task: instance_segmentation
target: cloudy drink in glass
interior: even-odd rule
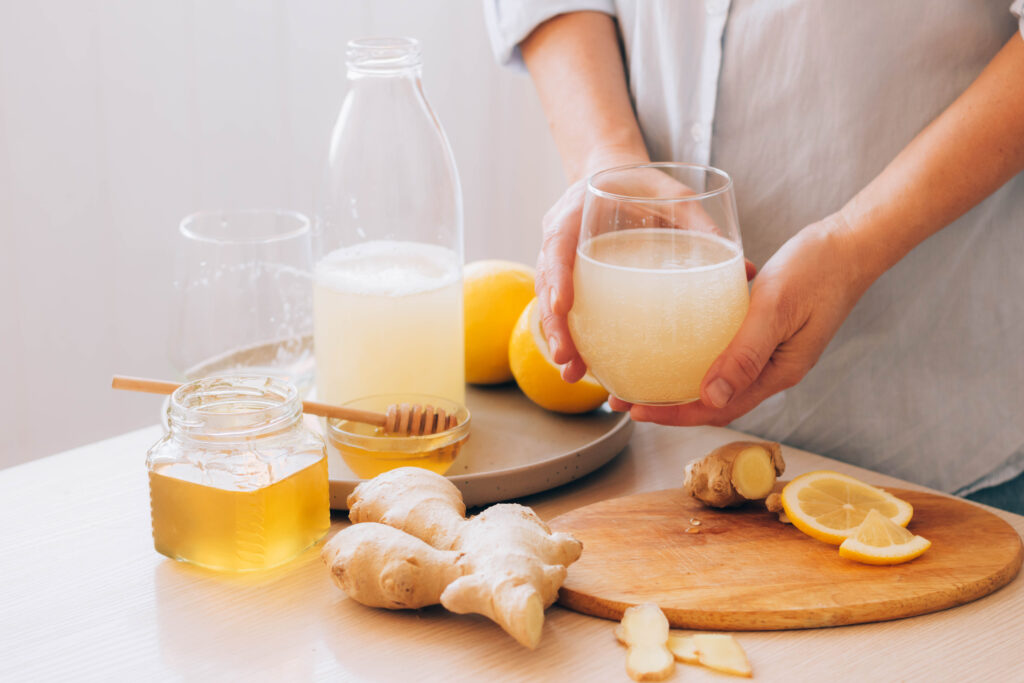
[[[603,172],[590,179],[573,276],[574,298],[568,322],[575,345],[591,373],[615,396],[633,403],[656,405],[681,404],[699,399],[701,381],[713,362],[732,340],[747,311],[749,298],[743,256],[728,177],[715,169],[679,164],[652,164]]]
[[[699,384],[708,368],[733,337],[747,311],[748,297],[743,258],[737,247],[724,239],[699,233],[672,236],[669,229],[635,229],[598,236],[581,245],[574,274],[575,302],[569,318],[574,341],[593,374],[614,394],[627,401],[654,404],[672,404],[699,398]]]

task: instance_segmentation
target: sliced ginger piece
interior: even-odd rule
[[[629,676],[636,681],[662,681],[673,673],[675,661],[667,645],[669,638],[669,622],[658,606],[653,603],[644,603],[627,609],[620,624],[615,629],[616,638],[627,647],[626,669]]]
[[[772,492],[777,476],[784,472],[785,464],[781,454],[781,445],[773,442],[748,442],[740,441],[724,445],[716,449],[703,458],[692,462],[687,466],[684,490],[705,504],[712,507],[727,507],[740,505],[749,500],[763,500]]]
[[[667,645],[676,660],[684,663],[695,664],[699,664],[699,656],[692,635],[671,634],[671,631]]]
[[[668,647],[677,661],[693,664],[699,664],[708,668],[725,673],[748,677],[752,676],[752,670],[745,653],[733,636],[726,634],[707,633],[687,635],[676,632],[670,632]]]
[[[699,633],[691,636],[700,664],[714,670],[735,675],[748,677],[752,677],[752,669],[744,651],[734,637],[727,634],[705,633]]]

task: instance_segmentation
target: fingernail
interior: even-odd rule
[[[728,403],[732,396],[734,391],[731,385],[723,378],[716,378],[707,388],[707,394],[714,407],[721,408],[725,407]]]
[[[558,292],[556,288],[552,286],[549,291],[549,308],[552,312],[556,312],[556,307],[558,299]]]
[[[557,352],[558,348],[558,342],[556,336],[550,336],[548,340],[549,352],[553,358]]]

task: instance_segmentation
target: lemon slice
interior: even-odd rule
[[[522,311],[534,296],[534,271],[531,267],[510,261],[496,260],[485,260],[469,263],[464,268],[465,368],[467,382],[477,384],[494,384],[512,380],[508,350],[511,333]]]
[[[912,518],[913,509],[910,504],[882,490],[849,476],[830,471],[816,471],[799,476],[787,484],[781,494],[781,501],[787,516],[796,527],[811,537],[837,546],[853,534],[873,509],[897,525],[905,527]]]
[[[541,332],[538,299],[534,298],[522,312],[509,340],[508,353],[512,373],[521,390],[535,403],[548,410],[565,413],[578,413],[587,412],[600,406],[608,397],[608,391],[588,373],[577,383],[568,383],[561,378],[559,368],[550,357],[546,341]]]
[[[930,541],[909,531],[893,522],[877,510],[872,508],[853,535],[844,540],[839,548],[840,557],[868,564],[885,565],[899,564],[912,560],[924,553],[931,545]]]

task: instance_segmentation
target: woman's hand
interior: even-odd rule
[[[785,243],[767,263],[753,282],[749,310],[736,336],[711,367],[701,383],[701,401],[677,406],[649,406],[633,405],[615,398],[610,400],[613,410],[629,410],[633,419],[671,425],[725,425],[748,412],[770,396],[798,383],[813,366],[872,279],[855,254],[848,225],[837,215],[806,228]]]
[[[601,170],[623,165],[649,162],[647,155],[636,150],[600,150],[591,155],[586,165],[587,171],[583,178],[573,183],[545,215],[543,219],[543,239],[536,270],[536,290],[541,311],[541,325],[547,339],[552,359],[561,366],[561,374],[566,381],[576,382],[586,374],[586,367],[578,353],[569,332],[567,317],[573,303],[573,282],[572,275],[580,232],[583,207],[588,175]]]
[[[572,340],[568,327],[567,316],[573,302],[573,284],[572,275],[580,227],[586,183],[586,177],[572,184],[546,214],[543,219],[543,241],[536,268],[535,286],[541,313],[541,325],[547,340],[551,357],[560,366],[563,379],[570,382],[576,382],[584,376],[586,368]]]

